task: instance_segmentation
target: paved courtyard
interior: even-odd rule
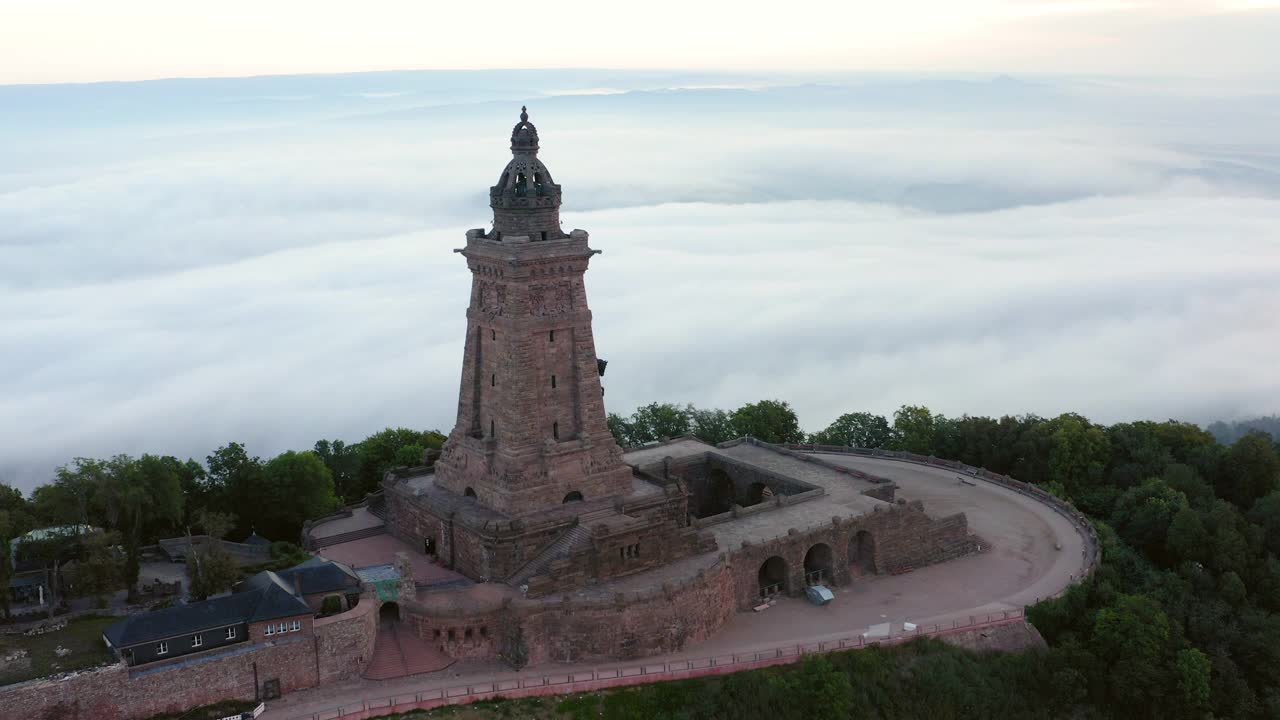
[[[316,552],[323,557],[341,562],[355,569],[378,565],[394,564],[396,552],[403,551],[408,553],[413,571],[415,582],[419,584],[434,584],[457,580],[466,580],[463,576],[433,562],[432,559],[422,554],[421,549],[413,546],[389,534],[382,534],[326,547]]]
[[[905,621],[926,626],[1019,608],[1060,592],[1083,573],[1085,542],[1067,518],[1031,498],[992,483],[968,478],[974,485],[962,483],[954,471],[899,461],[840,455],[823,455],[824,459],[889,478],[899,485],[898,497],[923,501],[927,512],[935,517],[965,511],[970,529],[991,544],[982,553],[897,576],[874,576],[834,589],[837,598],[829,605],[817,608],[800,599],[785,599],[762,613],[738,613],[713,639],[657,660],[685,659],[771,648],[787,644],[855,636],[887,621],[898,628]],[[354,681],[296,693],[271,703],[264,717],[275,719],[304,717],[339,704],[390,695],[525,676],[537,676],[570,670],[635,665],[631,662],[532,666],[517,673],[496,662],[461,662],[442,672],[387,682]]]

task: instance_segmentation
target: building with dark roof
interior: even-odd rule
[[[273,573],[260,573],[271,576],[230,595],[130,616],[108,627],[104,632],[104,639],[114,652],[129,665],[137,665],[248,641],[270,638],[278,634],[311,632],[312,609],[291,584]]]
[[[342,600],[341,608],[345,610],[355,605],[361,591],[361,579],[351,568],[341,563],[321,557],[314,557],[302,563],[282,571],[264,571],[245,579],[235,586],[237,592],[259,588],[274,583],[282,583],[305,601],[314,611],[319,612],[326,596],[337,596]]]
[[[242,544],[248,545],[267,546],[269,547],[273,542],[257,534],[255,529],[253,532],[242,541]]]

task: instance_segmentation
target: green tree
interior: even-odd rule
[[[632,446],[631,436],[632,434],[629,421],[625,418],[615,413],[608,413],[606,419],[607,426],[617,443],[623,448],[627,448]]]
[[[395,467],[414,467],[423,465],[424,461],[425,448],[421,445],[417,444],[410,444],[398,448],[393,462]]]
[[[1250,510],[1247,516],[1249,521],[1260,528],[1263,534],[1263,539],[1267,549],[1275,555],[1280,556],[1280,491],[1272,491],[1258,500]]]
[[[230,589],[239,578],[239,568],[232,557],[217,539],[210,540],[193,549],[187,563],[188,586],[191,597],[196,600],[204,600],[210,596]]]
[[[797,415],[787,402],[775,400],[763,400],[745,405],[732,412],[731,421],[736,434],[740,436],[751,436],[769,443],[781,444],[802,442],[805,434],[800,430]]]
[[[1246,587],[1238,574],[1233,571],[1226,571],[1219,579],[1219,595],[1232,606],[1238,608],[1245,604],[1248,594]]]
[[[331,512],[338,504],[329,470],[315,453],[288,451],[267,462],[262,471],[265,506],[256,509],[256,523],[260,530],[266,529],[270,538],[277,539],[298,537],[304,520]]]
[[[710,409],[702,409],[689,405],[689,412],[692,434],[704,442],[712,444],[717,444],[731,440],[737,437],[730,414],[725,410],[716,408]]]
[[[888,448],[894,440],[893,431],[885,417],[864,412],[843,414],[823,430],[811,436],[810,442],[817,444],[865,448]]]
[[[349,446],[343,440],[320,440],[315,443],[313,451],[325,464],[333,478],[336,492],[346,503],[355,503],[364,496],[359,490],[360,486],[359,475],[361,459],[358,445]]]
[[[145,455],[135,460],[127,455],[118,455],[107,463],[109,478],[102,492],[111,526],[121,531],[126,557],[123,569],[123,575],[130,601],[136,601],[140,548],[146,532],[149,540],[157,528],[173,529],[182,520],[184,499],[179,478],[172,463],[153,455]]]
[[[690,408],[684,408],[673,404],[656,402],[636,409],[628,423],[631,445],[638,445],[685,435],[691,432]]]
[[[348,501],[358,500],[366,494],[377,490],[387,470],[399,466],[399,462],[405,458],[400,455],[401,449],[408,446],[417,446],[419,457],[424,449],[441,449],[446,436],[434,431],[418,431],[401,427],[399,428],[387,428],[364,439],[359,445],[360,464],[355,487],[350,491],[359,495],[344,495]],[[411,464],[416,465],[420,463],[420,458]]]
[[[1197,511],[1189,507],[1183,507],[1177,511],[1168,527],[1165,544],[1166,548],[1174,560],[1180,562],[1204,562],[1207,558],[1210,542],[1210,537]]]
[[[927,407],[906,405],[895,411],[893,428],[895,434],[897,449],[922,455],[930,455],[934,453],[935,429],[935,417]]]
[[[94,533],[83,538],[80,557],[68,565],[66,572],[67,579],[75,594],[82,597],[97,597],[99,606],[105,606],[105,595],[119,589],[122,584],[122,567],[115,554],[115,548],[120,539],[119,533],[111,533]]]
[[[1164,669],[1170,633],[1169,622],[1159,603],[1149,597],[1133,595],[1120,595],[1113,606],[1105,607],[1098,611],[1093,628],[1093,652],[1097,657],[1107,659],[1108,667],[1107,678],[1108,692],[1122,716],[1158,717],[1165,688]]]
[[[1106,435],[1100,427],[1091,424],[1087,419],[1075,414],[1063,414],[1049,423],[1052,433],[1048,462],[1052,479],[1062,483],[1069,494],[1074,495],[1089,486],[1098,484],[1102,478],[1110,454],[1109,443]]]
[[[1165,544],[1171,526],[1177,514],[1188,507],[1185,495],[1169,487],[1161,478],[1151,478],[1139,486],[1128,489],[1120,496],[1112,517],[1112,525],[1125,541],[1141,549],[1154,558],[1162,560],[1170,559]]]
[[[1187,648],[1179,651],[1175,661],[1176,675],[1183,715],[1192,718],[1203,717],[1209,707],[1211,666],[1209,659],[1197,648]]]
[[[204,509],[236,513],[241,521],[237,529],[245,534],[250,530],[268,495],[263,485],[262,470],[264,465],[259,457],[249,455],[244,445],[233,442],[214,450],[206,459],[207,479],[211,500]]]
[[[1260,498],[1276,489],[1280,479],[1280,459],[1269,435],[1259,432],[1250,432],[1235,442],[1229,449],[1224,458],[1216,485],[1218,496],[1233,502],[1239,508],[1248,509]]]
[[[1212,504],[1215,498],[1213,487],[1203,480],[1195,469],[1188,465],[1180,463],[1172,463],[1166,466],[1161,476],[1168,486],[1184,494],[1192,507],[1207,510]]]
[[[210,596],[230,589],[239,578],[239,567],[221,542],[236,524],[235,516],[202,508],[193,513],[194,522],[208,537],[207,541],[199,545],[191,544],[187,566],[188,585],[191,596],[198,601]]]

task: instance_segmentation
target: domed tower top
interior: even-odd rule
[[[504,169],[497,184],[490,188],[491,206],[494,212],[493,231],[489,236],[493,240],[502,241],[507,238],[524,237],[531,241],[541,241],[568,237],[560,228],[559,209],[561,202],[561,187],[553,182],[549,169],[538,159],[539,139],[536,127],[528,119],[527,109],[523,106],[519,122],[514,126],[511,137],[512,159]]]

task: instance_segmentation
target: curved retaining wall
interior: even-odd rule
[[[736,610],[734,576],[728,563],[719,561],[681,583],[669,582],[646,592],[618,594],[612,598],[588,599],[566,597],[562,601],[509,601],[487,607],[460,605],[449,607],[406,602],[405,615],[420,637],[454,658],[487,659],[522,657],[529,664],[636,658],[680,651],[686,644],[705,641],[729,620]]]
[[[313,630],[315,635],[319,684],[361,676],[373,654],[381,603],[375,595],[366,594],[355,607],[343,613],[313,620]]]
[[[1084,541],[1085,551],[1085,578],[1094,571],[1101,560],[1101,548],[1096,531],[1090,520],[1070,503],[1059,498],[1033,484],[1020,481],[1010,477],[955,461],[901,451],[808,444],[790,444],[785,447],[793,450],[808,452],[857,455],[867,457],[896,460],[946,469],[966,474],[1007,488],[1045,504],[1068,519]]]

